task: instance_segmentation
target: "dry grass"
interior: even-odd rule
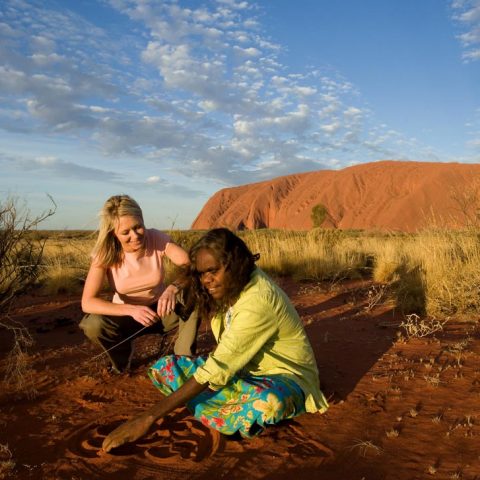
[[[386,436],[389,438],[396,438],[398,437],[400,432],[399,431],[398,429],[393,428],[390,430],[386,431]]]
[[[407,338],[419,338],[424,337],[443,330],[443,327],[447,320],[441,321],[437,320],[434,318],[422,318],[416,314],[410,314],[406,315],[405,319],[401,322],[400,327],[403,328]]]
[[[383,453],[383,449],[375,444],[369,440],[359,440],[348,449],[358,451],[363,458],[369,455],[380,455]]]
[[[0,322],[0,326],[6,329],[13,337],[13,346],[7,356],[4,380],[5,386],[10,387],[13,392],[22,397],[35,398],[37,394],[35,383],[34,373],[31,367],[31,358],[28,352],[29,348],[33,345],[33,340],[27,329],[13,321],[9,316]]]
[[[54,295],[60,293],[69,293],[79,291],[82,286],[88,270],[90,262],[90,253],[93,247],[94,239],[59,239],[47,240],[44,249],[42,265],[42,273],[39,280],[44,294],[49,295]]]
[[[366,260],[364,252],[344,247],[345,235],[322,235],[317,231],[307,232],[258,230],[243,233],[242,237],[253,252],[261,254],[258,266],[271,273],[277,275],[290,275],[299,280],[330,280],[338,278],[346,278],[359,277],[366,264]]]
[[[13,458],[12,452],[10,450],[8,444],[0,444],[0,480],[6,479],[13,478],[13,472],[16,464]]]
[[[445,230],[432,230],[414,234],[395,234],[352,232],[316,229],[306,232],[264,229],[264,230],[238,232],[253,252],[262,254],[258,265],[273,275],[290,275],[299,280],[311,280],[335,282],[350,278],[369,277],[383,287],[371,295],[372,304],[390,297],[399,309],[407,315],[413,313],[423,317],[443,319],[452,315],[468,315],[480,312],[480,235],[475,231],[454,232]],[[47,294],[78,289],[88,270],[90,253],[94,240],[93,235],[80,234],[62,238],[58,234],[46,242],[43,262],[44,268],[41,281]],[[174,240],[188,250],[203,232],[197,231],[169,231]],[[174,275],[173,265],[167,265],[167,279]]]

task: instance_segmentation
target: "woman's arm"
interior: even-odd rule
[[[128,442],[133,442],[145,435],[151,426],[156,420],[165,416],[177,408],[184,405],[189,401],[208,388],[208,384],[199,384],[193,377],[188,380],[177,390],[170,395],[163,398],[160,402],[141,414],[123,424],[108,435],[105,439],[102,445],[102,449],[107,452]]]
[[[170,313],[174,310],[176,302],[176,296],[179,291],[184,285],[176,281],[169,285],[164,291],[158,301],[157,314],[162,317]],[[189,264],[189,258],[187,253],[184,249],[172,242],[168,242],[165,249],[166,256],[177,266],[184,267]]]
[[[168,242],[165,249],[165,254],[175,265],[180,266],[185,266],[190,263],[188,253],[181,247],[172,242]]]
[[[106,278],[106,269],[92,262],[85,283],[83,291],[81,304],[83,312],[88,313],[104,315],[119,316],[127,315],[132,317],[138,322],[145,326],[153,325],[158,319],[157,314],[147,306],[132,305],[126,304],[117,304],[100,298],[100,293]]]

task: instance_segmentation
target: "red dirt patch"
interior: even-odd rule
[[[470,323],[450,321],[435,338],[399,340],[396,335],[401,318],[388,304],[368,306],[369,281],[354,281],[332,288],[327,285],[308,283],[297,284],[288,278],[280,282],[293,300],[305,324],[317,358],[323,390],[332,404],[326,415],[307,414],[269,429],[253,440],[240,440],[223,436],[197,422],[185,409],[179,409],[155,425],[143,440],[120,448],[113,454],[102,453],[99,448],[104,437],[121,421],[155,402],[159,395],[146,376],[146,366],[156,358],[161,347],[161,337],[153,336],[137,339],[135,366],[130,375],[108,376],[103,359],[91,360],[99,352],[86,341],[77,326],[81,316],[78,296],[66,296],[53,299],[34,297],[20,299],[11,317],[26,326],[36,340],[28,359],[38,393],[35,399],[24,398],[4,384],[0,396],[0,444],[8,444],[15,466],[4,478],[24,480],[42,479],[129,480],[196,478],[264,479],[318,478],[335,480],[449,478],[480,479],[480,332],[477,318]],[[214,343],[209,329],[202,325],[199,345],[200,353],[207,352]],[[0,338],[2,374],[6,367],[6,354],[12,339],[3,332]]]

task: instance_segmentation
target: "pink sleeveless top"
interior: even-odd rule
[[[164,276],[163,259],[167,245],[171,240],[169,236],[155,229],[146,229],[145,239],[146,243],[146,249],[141,253],[136,252],[128,253],[124,253],[124,261],[118,266],[110,267],[107,271],[107,277],[111,287],[115,293],[112,300],[113,303],[125,303],[139,305],[150,305],[156,302],[163,292],[165,288],[164,283]]]

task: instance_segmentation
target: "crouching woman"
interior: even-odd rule
[[[202,237],[190,250],[192,299],[201,317],[211,321],[211,328],[218,345],[207,358],[169,355],[160,359],[150,368],[149,375],[155,385],[165,396],[154,406],[111,432],[104,441],[103,450],[108,451],[127,442],[132,442],[145,435],[154,422],[180,406],[186,405],[193,415],[203,423],[225,434],[239,433],[245,437],[256,435],[267,425],[305,413],[324,412],[329,406],[320,389],[317,366],[310,343],[297,313],[286,295],[254,262],[259,257],[252,254],[243,241],[227,229],[213,229]]]

